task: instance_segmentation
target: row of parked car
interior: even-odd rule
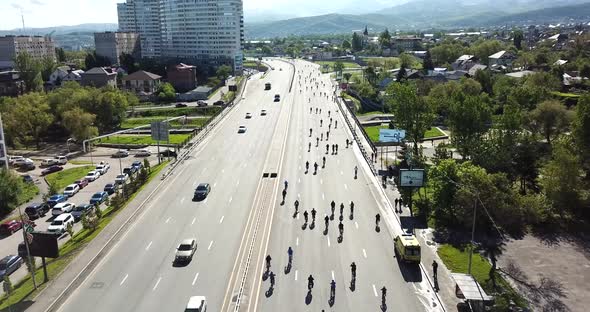
[[[10,156],[8,160],[10,166],[16,167],[22,170],[32,170],[36,168],[35,162],[32,159],[21,156]],[[42,160],[40,166],[43,167],[62,167],[59,165],[65,165],[68,161],[66,156],[56,156],[52,158]],[[61,169],[57,170],[51,172],[53,172],[61,170]]]

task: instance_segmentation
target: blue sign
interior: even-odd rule
[[[405,138],[406,134],[406,130],[396,129],[380,129],[379,136],[379,142],[389,142],[398,143],[402,142]]]

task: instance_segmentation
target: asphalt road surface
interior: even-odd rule
[[[381,287],[387,287],[386,305],[388,311],[427,311],[429,299],[418,268],[408,268],[394,257],[391,233],[382,220],[380,233],[375,231],[375,215],[383,211],[383,200],[374,188],[373,178],[356,147],[346,148],[346,138],[352,138],[331,97],[332,89],[328,76],[319,76],[318,66],[296,60],[295,67],[285,62],[272,60],[274,69],[263,78],[258,73],[249,80],[242,103],[235,107],[164,185],[127,232],[81,285],[61,307],[60,311],[183,311],[190,296],[206,295],[209,311],[375,311],[382,308]],[[173,264],[175,249],[182,239],[197,238],[198,248],[192,261],[185,265]],[[207,199],[199,202],[192,200],[195,187],[202,182],[210,183],[212,190]],[[269,274],[265,274],[265,258],[269,253],[272,258],[270,270],[275,276],[275,284],[271,289]],[[329,213],[331,200],[336,201],[336,210],[325,234],[324,216]],[[339,206],[344,203],[342,240],[338,240]],[[351,287],[350,263],[357,263],[356,287]],[[314,277],[314,287],[308,295],[307,279],[310,274]],[[287,270],[289,246],[294,250],[291,268]],[[330,281],[336,281],[334,300],[330,300]],[[281,205],[285,179],[288,183],[285,203]],[[294,214],[294,199],[299,199],[299,214]],[[316,220],[312,227],[311,208],[317,211]],[[265,82],[272,82],[272,90],[264,91]],[[245,133],[238,134],[240,124],[248,127]],[[350,201],[354,201],[354,216],[350,217]],[[316,140],[321,131],[324,137],[316,148]],[[272,102],[275,94],[281,94],[281,102]],[[338,154],[332,154],[332,144],[338,144]],[[303,213],[308,210],[309,222],[305,225]],[[289,92],[292,74],[295,70],[293,89]],[[354,177],[354,166],[358,166],[358,179]],[[322,157],[326,157],[326,166],[322,169]],[[305,168],[305,161],[310,161],[309,172]],[[253,114],[251,119],[245,119],[246,112]],[[330,144],[330,151],[326,155],[326,144]],[[263,109],[268,112],[265,117],[260,114]],[[319,165],[314,175],[314,162]],[[325,139],[329,128],[331,137]],[[328,111],[333,119],[331,127]],[[314,113],[317,106],[322,112]]]

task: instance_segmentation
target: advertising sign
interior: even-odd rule
[[[169,127],[167,122],[152,122],[151,125],[151,138],[156,141],[168,141],[169,137],[168,136],[169,132],[168,134]]]
[[[401,143],[405,138],[406,132],[405,130],[397,129],[380,129],[379,136],[379,142],[397,143]]]
[[[400,169],[400,186],[403,187],[422,187],[424,184],[424,170],[422,169]]]

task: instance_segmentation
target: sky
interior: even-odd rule
[[[76,25],[86,23],[117,23],[117,15],[116,4],[126,0],[0,0],[0,30],[10,30],[22,27],[21,12],[24,16],[26,28],[49,27],[67,25]],[[254,19],[276,15],[281,18],[296,17],[330,13],[360,13],[360,11],[376,10],[391,6],[403,0],[267,0],[244,0],[245,21],[250,17]]]

